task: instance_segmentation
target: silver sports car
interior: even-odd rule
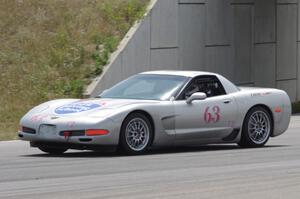
[[[193,145],[223,143],[236,143],[243,147],[260,147],[265,145],[269,138],[277,136],[285,132],[289,124],[291,113],[291,102],[286,92],[276,89],[238,87],[222,76],[214,73],[193,71],[151,71],[135,75],[121,82],[94,98],[86,99],[63,99],[46,102],[30,110],[21,120],[18,135],[20,139],[30,141],[32,147],[37,147],[41,150],[48,153],[59,154],[69,149],[77,149],[100,150],[104,147],[118,147],[121,151],[131,154],[141,154],[151,147],[163,146]]]

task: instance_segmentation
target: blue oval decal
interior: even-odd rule
[[[55,113],[58,114],[69,114],[82,112],[87,111],[101,107],[101,105],[100,104],[84,102],[76,102],[78,103],[73,103],[66,105],[64,105],[55,109]]]

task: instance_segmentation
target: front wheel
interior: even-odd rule
[[[128,154],[136,155],[144,153],[150,145],[153,137],[153,129],[149,120],[144,114],[138,113],[133,113],[128,116],[124,121],[121,128],[120,141],[120,147],[122,151]]]
[[[67,151],[69,149],[63,148],[58,148],[45,146],[42,146],[38,147],[40,150],[46,153],[48,153],[54,155],[60,155]]]
[[[265,145],[273,131],[272,119],[270,114],[269,113],[265,108],[261,107],[253,107],[247,114],[245,118],[242,130],[241,142],[238,144],[243,147],[261,147]]]

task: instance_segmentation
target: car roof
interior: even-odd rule
[[[156,71],[150,71],[139,73],[142,74],[149,74],[166,75],[173,75],[189,77],[193,77],[203,75],[216,75],[218,74],[209,72],[201,71],[192,71],[176,70],[160,70]]]

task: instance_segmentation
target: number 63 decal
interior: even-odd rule
[[[206,123],[214,122],[214,123],[218,122],[221,118],[221,114],[220,111],[221,111],[219,106],[215,106],[211,108],[209,106],[207,107],[206,108],[204,114],[204,119]]]

